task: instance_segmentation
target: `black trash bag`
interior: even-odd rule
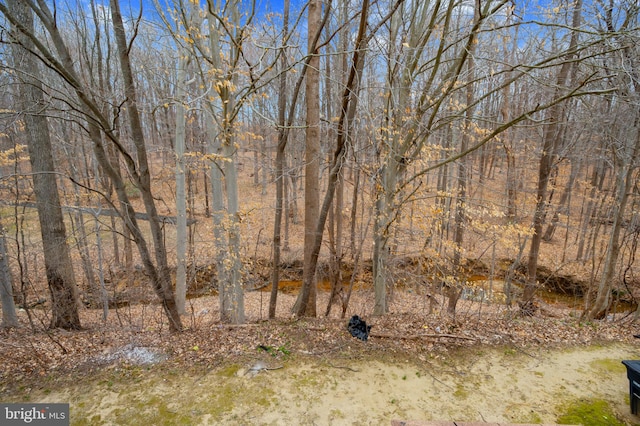
[[[351,335],[363,341],[367,341],[370,331],[372,327],[371,325],[367,325],[365,321],[361,319],[358,315],[353,315],[349,321],[347,328]]]

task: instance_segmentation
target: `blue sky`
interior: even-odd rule
[[[137,15],[142,4],[144,16],[151,17],[156,14],[156,11],[153,0],[120,0],[122,13],[126,16]],[[284,6],[284,0],[255,0],[258,17],[267,13],[282,13]],[[250,6],[250,0],[241,0],[246,6],[247,10]],[[290,0],[292,5],[292,10],[295,6],[294,5],[300,2],[297,0]],[[162,5],[167,3],[167,1],[171,2],[171,0],[157,0]],[[107,5],[108,5],[108,0],[101,0]]]

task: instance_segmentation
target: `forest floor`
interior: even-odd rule
[[[632,337],[638,330],[630,315],[619,314],[606,320],[587,323],[579,321],[579,313],[561,305],[547,306],[535,316],[524,318],[505,306],[461,300],[455,320],[437,309],[429,314],[427,298],[407,291],[395,291],[388,316],[371,316],[373,292],[361,290],[354,293],[347,315],[358,314],[374,326],[368,342],[353,339],[336,309],[327,317],[297,319],[289,316],[295,294],[279,294],[278,319],[267,320],[268,293],[258,291],[246,293],[247,324],[238,327],[219,324],[216,297],[189,299],[184,333],[170,334],[159,305],[134,305],[110,311],[107,321],[102,320],[102,310],[82,310],[83,331],[45,330],[44,310],[32,312],[38,331],[33,333],[23,311],[24,328],[0,331],[0,399],[4,402],[70,402],[72,424],[169,424],[204,424],[389,425],[392,419],[485,421],[523,423],[640,424],[640,418],[629,415],[628,381],[621,360],[640,358],[640,343]],[[328,295],[322,291],[318,296],[318,310],[324,313]]]

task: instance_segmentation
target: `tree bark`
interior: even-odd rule
[[[313,43],[314,37],[320,27],[322,3],[318,0],[310,0],[308,8],[308,53],[312,56],[307,66],[305,89],[306,119],[305,140],[304,227],[304,251],[303,284],[293,309],[297,316],[316,316],[316,290],[315,270],[312,270],[313,258],[313,249],[316,237],[320,200],[319,170],[320,154],[320,112],[319,71],[320,59],[319,52]]]
[[[176,112],[175,142],[176,164],[176,255],[177,259],[176,270],[176,286],[175,290],[177,309],[179,313],[184,315],[186,312],[186,295],[187,291],[186,278],[187,230],[187,212],[185,188],[185,171],[186,167],[185,156],[186,124],[186,113],[184,104],[186,96],[186,67],[188,63],[185,53],[181,53],[178,61],[178,65],[176,87],[176,97],[177,101],[175,106]]]
[[[0,327],[5,328],[19,327],[19,322],[17,317],[13,295],[13,287],[10,269],[9,268],[8,258],[5,235],[5,230],[0,223],[0,296],[2,311],[2,321]]]
[[[15,66],[20,72],[24,83],[19,86],[20,100],[20,108],[24,121],[33,176],[34,189],[42,239],[44,259],[47,281],[51,296],[52,310],[51,327],[72,330],[81,328],[78,310],[78,299],[74,273],[66,237],[66,229],[63,218],[55,172],[53,154],[47,119],[42,112],[47,107],[44,97],[38,64],[34,56],[28,52],[36,50],[31,40],[20,31],[14,28],[13,36],[17,43],[12,45],[12,52]],[[34,28],[32,12],[23,1],[9,0],[7,4],[18,21],[26,31],[33,32]]]
[[[137,95],[129,55],[129,50],[118,0],[110,0],[111,14],[122,76],[124,81],[124,87],[129,123],[138,163],[138,174],[135,182],[139,189],[148,215],[153,240],[156,265],[149,259],[143,259],[143,263],[150,277],[155,290],[161,300],[172,331],[182,331],[182,325],[175,298],[168,266],[166,249],[162,231],[151,189],[151,180],[144,135],[137,104]]]
[[[364,63],[366,39],[365,35],[367,25],[369,1],[363,0],[359,27],[349,75],[342,97],[341,114],[338,122],[336,142],[336,146],[330,166],[326,192],[319,214],[315,228],[314,239],[311,249],[308,268],[309,274],[304,276],[303,288],[298,299],[299,303],[295,312],[297,316],[309,316],[311,313],[307,304],[310,299],[308,292],[305,296],[305,289],[310,290],[315,283],[315,275],[319,254],[321,248],[325,224],[332,204],[339,175],[343,165],[352,124],[355,116]],[[315,299],[312,308],[315,316]]]

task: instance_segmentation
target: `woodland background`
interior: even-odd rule
[[[276,317],[278,290],[294,278],[301,282],[293,313],[298,316],[317,316],[316,289],[331,291],[326,313],[336,304],[345,314],[352,290],[373,292],[373,314],[384,315],[395,290],[418,292],[436,308],[454,315],[460,297],[514,304],[524,316],[537,313],[540,292],[564,292],[577,301],[586,319],[604,319],[621,299],[635,306],[638,273],[640,129],[639,8],[637,1],[512,2],[504,0],[385,0],[284,2],[281,8],[247,1],[165,2],[2,0],[0,4],[0,175],[2,240],[0,254],[3,325],[18,326],[17,306],[46,308],[25,310],[32,327],[82,328],[83,306],[102,309],[104,319],[119,304],[159,301],[172,331],[182,331],[188,296],[217,293],[221,323],[245,323],[245,292],[270,288],[269,317]]]

